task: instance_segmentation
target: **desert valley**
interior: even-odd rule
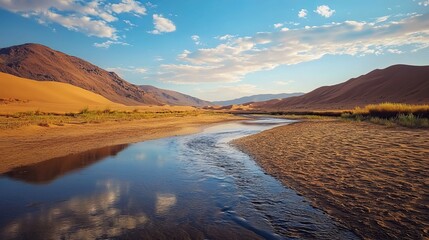
[[[0,0],[0,17],[16,18],[29,33],[4,26],[12,34],[0,41],[0,227],[0,239],[429,239],[429,99],[428,4],[417,2],[406,6],[415,13],[391,15],[383,18],[318,24],[309,22],[311,18],[331,19],[337,13],[326,5],[320,5],[312,12],[287,2],[297,19],[274,24],[269,32],[258,31],[253,37],[233,35],[216,36],[204,41],[197,35],[190,36],[196,51],[185,50],[175,56],[175,60],[160,58],[161,54],[183,47],[181,37],[163,42],[168,34],[175,34],[176,27],[171,19],[180,20],[180,15],[163,15],[158,13],[166,3],[145,3],[133,0],[111,1],[28,2],[16,3]],[[132,35],[152,10],[154,29],[144,33],[161,39],[151,42],[153,49],[141,51],[137,42],[126,44],[125,34]],[[110,38],[105,44],[96,43],[82,51],[68,37],[76,35],[85,38]],[[31,31],[28,26],[44,29],[54,26],[62,28],[49,33],[65,42],[52,42]],[[118,35],[119,27],[109,36],[100,33],[102,26],[118,26],[119,21],[128,28]],[[116,62],[132,62],[132,66],[102,67]],[[153,53],[154,63],[137,60]],[[184,6],[174,6],[168,11],[191,10]],[[245,13],[256,13],[259,9],[251,4]],[[337,70],[317,73],[319,66]],[[95,28],[71,23],[82,20]],[[262,8],[275,9],[275,4],[267,3]],[[121,48],[136,48],[125,55]],[[209,45],[215,40],[223,42],[216,46]],[[147,64],[146,68],[135,67],[143,62]],[[124,15],[138,23],[133,25]],[[299,24],[316,24],[310,28]],[[290,81],[274,80],[293,77]],[[251,27],[258,29],[255,21]]]

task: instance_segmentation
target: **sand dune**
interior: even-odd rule
[[[22,77],[35,80],[44,81],[53,81],[67,83],[101,95],[114,102],[129,105],[160,105],[163,104],[154,99],[136,86],[126,81],[113,72],[109,72],[82,59],[72,56],[63,53],[42,45],[29,43],[0,49],[0,71]]]
[[[29,43],[27,44],[13,46],[5,48],[0,48],[0,72],[4,72],[25,78],[42,81],[51,81],[67,83],[82,88],[100,95],[114,102],[130,106],[143,105],[157,105],[198,106],[202,106],[209,105],[209,103],[177,92],[161,89],[151,86],[147,86],[141,87],[130,83],[123,79],[117,73],[107,71],[85,60],[52,49],[43,45],[37,44]]]
[[[321,87],[301,96],[278,100],[254,103],[252,107],[261,109],[282,110],[323,110],[346,109],[352,109],[357,106],[362,106],[386,102],[391,102],[415,104],[425,104],[429,103],[429,83],[428,79],[429,73],[429,66],[394,65],[384,69],[378,69],[361,76],[336,85]]]
[[[42,82],[18,77],[8,74],[0,72],[0,113],[8,113],[39,110],[49,112],[65,112],[78,111],[83,108],[88,107],[92,109],[102,109],[107,107],[114,108],[124,107],[123,105],[115,103],[99,95],[94,93],[69,84],[56,82]]]
[[[365,239],[429,239],[429,233],[429,181],[429,131],[399,128],[391,128],[365,123],[334,121],[319,121],[317,122],[304,122],[276,128],[234,141],[240,148],[254,156],[266,171],[279,179],[286,185],[300,192],[314,204],[342,222]]]

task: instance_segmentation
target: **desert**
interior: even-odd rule
[[[0,240],[91,239],[256,239],[379,240],[429,240],[429,0],[403,1],[308,1],[213,1],[76,0],[58,1],[0,1]]]

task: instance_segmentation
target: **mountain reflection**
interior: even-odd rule
[[[127,184],[110,180],[98,183],[100,188],[105,189],[99,194],[92,195],[88,197],[77,197],[42,210],[36,213],[31,213],[14,220],[4,228],[0,235],[1,239],[87,239],[110,238],[119,236],[129,230],[135,229],[149,221],[149,219],[146,214],[140,212],[136,212],[131,215],[124,213],[118,205],[121,198],[121,193],[126,193],[128,188]]]
[[[114,156],[128,147],[128,144],[121,144],[123,145],[110,146],[69,155],[62,157],[55,158],[32,165],[28,166],[18,167],[2,175],[25,182],[39,184],[43,184],[48,183],[58,178],[71,172],[83,169],[93,164],[110,156]]]

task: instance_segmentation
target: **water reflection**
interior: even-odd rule
[[[109,156],[114,156],[128,147],[127,143],[122,145],[110,146],[69,155],[62,157],[55,158],[32,165],[28,166],[18,167],[4,174],[4,175],[14,179],[30,183],[39,184],[45,184],[53,181],[62,176],[87,167]]]
[[[26,169],[25,174],[7,174],[12,178],[24,181],[14,181],[8,178],[0,178],[0,239],[185,239],[356,239],[353,233],[339,225],[322,212],[311,207],[306,200],[270,176],[265,174],[247,155],[234,148],[228,143],[231,139],[258,132],[288,122],[280,119],[264,119],[256,121],[250,121],[221,124],[210,128],[199,134],[169,138],[115,147],[101,151],[83,153],[79,160],[52,160]],[[114,158],[104,157],[117,154]],[[28,183],[47,183],[36,185]]]
[[[156,206],[156,212],[158,215],[162,215],[168,212],[168,210],[176,204],[176,196],[173,194],[157,193]]]
[[[126,231],[131,230],[143,225],[149,220],[146,214],[142,212],[135,212],[130,215],[126,214],[122,209],[117,206],[118,202],[121,198],[121,194],[129,187],[125,184],[115,181],[105,181],[97,184],[98,189],[103,192],[86,197],[76,197],[43,210],[32,214],[28,214],[24,217],[12,220],[3,230],[1,235],[1,239],[21,239],[25,238],[32,239],[94,239],[102,237],[107,238],[118,236]]]

